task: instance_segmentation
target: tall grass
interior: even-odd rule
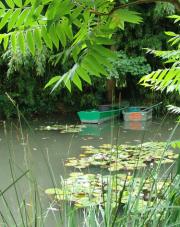
[[[55,200],[50,200],[49,207],[45,208],[43,203],[44,191],[38,184],[36,178],[33,174],[30,163],[28,159],[28,149],[24,151],[25,155],[26,169],[24,170],[13,161],[13,154],[9,145],[9,165],[12,182],[5,188],[0,191],[1,204],[0,207],[0,226],[22,226],[24,227],[35,226],[39,227],[44,226],[50,226],[49,221],[55,226],[72,227],[122,227],[142,227],[147,226],[151,227],[162,226],[162,227],[166,226],[171,227],[176,226],[180,226],[180,177],[179,173],[174,171],[175,165],[174,163],[165,170],[163,174],[161,172],[161,159],[158,165],[147,168],[139,172],[135,170],[131,176],[127,175],[121,190],[116,193],[116,205],[114,206],[112,195],[111,180],[116,178],[116,174],[112,176],[107,184],[106,197],[103,197],[103,203],[97,206],[90,206],[86,208],[80,209],[75,208],[72,204],[67,203],[57,204]],[[150,177],[152,181],[150,185],[150,192],[148,196],[147,204],[140,212],[138,208],[142,197],[142,188]],[[42,150],[43,160],[46,164],[52,184],[55,189],[58,185],[58,181],[54,175],[52,166],[47,151],[45,154]],[[126,203],[125,204],[121,201],[125,192],[126,181],[130,179],[129,184],[129,195]],[[161,196],[163,198],[163,202],[159,199],[159,195],[157,190],[158,184],[161,179],[164,179]],[[170,135],[164,153],[167,150],[178,124],[177,124]],[[15,205],[10,203],[8,197],[9,193],[14,196]],[[20,123],[23,117],[15,103],[17,109],[19,121]],[[22,181],[26,189],[26,193],[22,193],[21,189]],[[21,136],[25,141],[24,137],[21,123],[20,124]],[[137,189],[137,176],[140,177],[140,182]],[[6,125],[4,125],[5,134],[7,137],[7,132]],[[135,189],[137,190],[136,196],[132,196]],[[141,157],[141,148],[139,154],[139,160]],[[20,174],[15,173],[17,169]],[[171,182],[167,186],[167,181]]]

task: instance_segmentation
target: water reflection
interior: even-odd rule
[[[83,126],[79,134],[81,136],[86,136],[99,137],[103,137],[103,135],[105,135],[109,134],[112,129],[118,129],[119,127],[125,130],[139,130],[137,131],[149,130],[153,127],[152,125],[152,121],[150,120],[148,121],[129,121],[117,122],[119,121],[114,122],[114,124],[111,122],[107,122],[100,124],[83,124]],[[125,133],[127,132],[125,131],[121,131]]]
[[[108,133],[109,129],[110,131],[111,123],[109,122],[105,122],[101,124],[83,124],[84,127],[82,129],[80,133],[81,136],[89,136],[100,137],[103,135],[101,134]]]
[[[147,130],[151,127],[152,123],[152,121],[150,120],[146,121],[124,121],[123,124],[123,128],[129,130]]]

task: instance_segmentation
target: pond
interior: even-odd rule
[[[0,152],[1,156],[0,161],[1,172],[0,170],[1,190],[2,190],[12,183],[11,167],[15,174],[15,179],[22,174],[24,170],[31,169],[33,176],[35,176],[39,188],[41,188],[42,196],[45,206],[48,206],[48,202],[44,192],[45,189],[53,186],[49,171],[50,168],[53,173],[53,177],[58,185],[62,176],[67,178],[72,169],[64,167],[65,160],[70,157],[78,157],[82,150],[80,146],[90,146],[97,147],[103,144],[127,144],[134,145],[149,141],[167,141],[169,138],[176,124],[174,120],[167,120],[155,119],[151,122],[140,124],[142,123],[125,123],[121,120],[111,121],[98,125],[92,125],[78,126],[79,122],[71,119],[57,119],[48,118],[41,120],[36,120],[29,122],[31,126],[31,130],[23,124],[22,132],[18,122],[7,123],[7,124],[2,122],[0,132]],[[17,212],[16,208],[17,200],[14,194],[14,188],[12,188],[4,194],[13,212]],[[20,179],[17,185],[19,192],[28,197],[29,191],[27,179],[25,175],[22,179]],[[180,139],[180,127],[178,127],[173,135],[172,140]],[[69,124],[75,124],[69,128]],[[54,130],[58,128],[60,130]],[[1,209],[5,209],[2,206]],[[47,225],[50,225],[49,221]],[[79,127],[74,127],[75,125]]]

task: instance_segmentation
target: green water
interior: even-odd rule
[[[79,132],[77,133],[66,133],[62,134],[58,131],[45,131],[33,130],[42,125],[46,126],[50,126],[53,124],[62,124],[66,125],[69,120],[56,118],[55,120],[50,119],[30,121],[31,129],[23,124],[23,136],[18,122],[7,123],[7,133],[4,127],[4,123],[1,124],[0,133],[0,183],[0,189],[2,190],[12,183],[12,176],[10,170],[10,159],[12,163],[16,177],[20,176],[26,169],[31,169],[37,181],[37,183],[40,188],[42,200],[45,207],[49,206],[49,202],[43,191],[47,188],[53,186],[46,161],[48,160],[58,186],[61,176],[64,177],[68,176],[72,169],[63,167],[64,161],[69,157],[77,157],[81,151],[81,146],[90,145],[95,147],[105,143],[118,144],[138,144],[147,141],[167,141],[169,138],[176,124],[175,121],[165,119],[164,123],[160,120],[154,120],[146,124],[136,123],[129,124],[118,120],[109,122],[99,125],[88,125]],[[13,212],[17,212],[18,217],[17,202],[13,188],[4,194]],[[27,198],[29,193],[28,181],[26,177],[24,177],[18,182],[17,186],[20,193],[19,194]],[[173,140],[180,139],[180,127],[179,125],[172,138]],[[70,120],[71,122],[80,124],[76,121]],[[52,224],[46,224],[53,226],[54,224],[50,222]],[[4,207],[0,207],[3,211]],[[29,207],[31,204],[27,204]]]

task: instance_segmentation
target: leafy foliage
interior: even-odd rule
[[[73,96],[69,93],[67,89],[62,89],[59,95],[59,88],[49,96],[49,90],[44,90],[43,87],[54,74],[56,82],[52,86],[56,84],[64,73],[73,67],[75,62],[71,53],[77,53],[76,48],[71,48],[72,42],[74,42],[75,38],[71,41],[61,33],[62,43],[59,40],[59,49],[57,50],[53,42],[48,37],[43,34],[46,32],[45,26],[41,28],[42,38],[42,50],[36,48],[36,43],[30,26],[26,27],[20,21],[19,16],[16,21],[20,31],[24,32],[25,42],[25,53],[23,54],[17,42],[18,27],[11,29],[7,45],[7,49],[0,61],[1,71],[0,84],[0,108],[3,115],[10,116],[15,114],[13,108],[7,99],[5,92],[8,92],[13,99],[18,103],[22,112],[28,115],[47,112],[68,112],[70,106],[73,111],[81,109],[92,108],[96,107],[100,104],[107,104],[107,96],[106,77],[92,77],[89,73],[87,79],[89,81],[84,83],[80,77],[83,88],[83,93],[76,89],[76,85],[72,82],[71,89],[73,92]],[[143,61],[144,52],[142,48],[146,47],[158,49],[167,49],[166,44],[166,35],[160,31],[173,29],[173,33],[178,33],[177,22],[173,27],[171,22],[166,17],[168,12],[160,7],[157,15],[153,12],[160,5],[152,4],[147,6],[143,5],[135,9],[142,13],[144,23],[139,24],[125,23],[127,29],[123,30],[118,30],[114,29],[115,33],[114,37],[116,49],[126,55],[127,62],[132,63],[138,70],[141,76],[141,68],[144,74],[149,72],[144,72],[149,63],[154,70],[161,66],[160,60],[155,59],[148,54],[147,61]],[[108,69],[112,67],[112,69],[107,71],[108,75],[112,71],[111,76],[116,78],[118,84],[121,88],[116,88],[116,96],[118,96],[119,89],[121,89],[123,99],[130,99],[134,103],[138,101],[138,97],[141,96],[143,101],[147,104],[163,100],[166,105],[171,104],[178,105],[176,94],[167,95],[163,93],[158,93],[154,96],[152,91],[149,91],[141,86],[136,86],[139,77],[130,76],[129,67],[123,57],[119,58],[118,54],[114,65],[108,63],[109,59],[106,60]],[[72,23],[72,29],[74,38],[80,28]],[[96,18],[105,20],[110,17],[107,15],[98,15],[94,13]],[[8,33],[7,26],[3,26],[0,37],[4,34]],[[22,21],[28,11],[23,7],[24,13],[22,16]],[[83,21],[83,14],[79,13],[78,19]],[[105,57],[100,55],[99,60],[105,62]],[[64,83],[62,80],[59,87],[62,88]],[[102,45],[109,49],[110,45]],[[126,81],[127,87],[122,87]],[[0,41],[4,44],[4,38]],[[125,70],[123,76],[121,70]],[[82,10],[78,7],[77,12]],[[5,76],[8,70],[8,77]],[[132,61],[129,62],[130,55]],[[77,57],[81,55],[82,50]],[[49,1],[45,8],[48,7]],[[29,4],[26,8],[31,7]],[[104,13],[103,9],[100,13]],[[154,16],[158,16],[157,20]],[[113,43],[109,38],[109,42]],[[118,61],[121,60],[123,64]],[[126,73],[126,66],[128,69]],[[14,46],[15,50],[11,47]],[[104,8],[108,7],[104,5]],[[81,61],[81,57],[78,59]]]
[[[175,6],[173,4],[165,2],[157,2],[154,9],[153,19],[156,20],[157,20],[165,16],[167,16],[175,14],[176,10],[175,11]]]
[[[108,75],[104,66],[109,64],[109,58],[117,57],[104,45],[110,45],[113,43],[112,39],[112,35],[118,27],[119,28],[124,29],[124,23],[128,22],[133,23],[140,23],[142,20],[138,13],[136,12],[125,9],[118,9],[112,12],[116,3],[115,1],[109,1],[97,0],[92,2],[86,1],[82,1],[72,2],[68,0],[38,0],[40,1],[28,0],[23,3],[21,0],[8,0],[6,5],[1,2],[0,9],[0,29],[4,31],[4,33],[0,34],[0,41],[3,42],[4,49],[7,49],[9,43],[11,40],[13,52],[16,52],[17,48],[21,50],[22,54],[26,53],[26,45],[33,56],[37,50],[41,51],[44,43],[51,50],[55,48],[62,51],[62,61],[65,62],[70,58],[74,59],[74,63],[70,69],[63,75],[58,78],[50,80],[46,87],[50,86],[55,84],[53,90],[58,87],[60,83],[64,82],[64,85],[71,91],[71,81],[82,91],[82,80],[91,83],[90,76]]]
[[[13,76],[14,73],[17,72],[21,73],[21,69],[24,67],[25,67],[27,71],[28,68],[31,72],[32,69],[36,75],[39,76],[43,76],[45,73],[45,67],[48,55],[48,51],[45,45],[41,51],[36,51],[36,52],[33,58],[32,56],[28,49],[26,49],[24,55],[22,53],[20,49],[17,49],[15,53],[13,50],[11,45],[10,44],[8,50],[4,53],[3,53],[2,57],[5,62],[8,62],[8,68],[7,75],[8,77]]]
[[[171,111],[171,112],[176,114],[180,114],[180,107],[175,106],[171,105],[169,105],[167,106],[169,111]]]
[[[45,47],[41,52],[36,52],[36,54],[33,58],[27,50],[26,55],[23,55],[19,50],[15,53],[9,48],[3,55],[0,62],[1,71],[0,80],[0,114],[1,118],[16,116],[17,112],[12,104],[6,96],[6,91],[18,105],[24,115],[32,116],[32,114],[53,112],[57,111],[58,94],[56,93],[50,96],[48,91],[44,91],[44,84],[50,76],[50,72],[53,73],[52,68],[45,67],[47,59],[48,53],[49,53]],[[8,76],[6,76],[6,71],[7,73]]]
[[[144,56],[129,56],[123,51],[118,51],[117,54],[118,58],[114,61],[112,61],[112,68],[113,69],[109,70],[109,78],[115,78],[118,85],[120,86],[124,86],[126,82],[126,78],[128,74],[132,76],[141,76],[146,73],[150,72],[151,68]]]
[[[173,46],[177,45],[177,50],[163,51],[148,50],[148,52],[152,53],[159,57],[160,57],[164,60],[166,60],[164,64],[171,64],[171,67],[166,68],[164,69],[160,69],[156,71],[154,71],[141,79],[140,82],[142,85],[157,89],[162,91],[165,90],[168,92],[176,91],[180,94],[180,35],[173,32],[166,32],[167,35],[172,37],[169,39],[169,43]],[[177,22],[180,20],[180,16],[171,16],[171,18],[176,18],[175,22]]]

